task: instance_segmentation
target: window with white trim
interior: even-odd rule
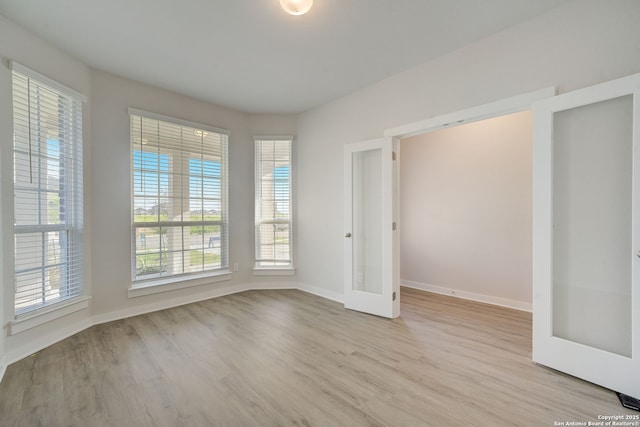
[[[80,296],[83,291],[83,226],[82,103],[87,100],[84,96],[16,63],[12,63],[14,150],[13,176],[14,180],[14,239],[15,313],[17,315]]]
[[[228,271],[228,230],[227,203],[228,131],[140,111],[130,109],[131,136],[132,192],[132,277],[134,282],[147,282],[160,279],[173,278],[181,280],[195,274],[212,274]]]
[[[292,213],[292,137],[255,137],[255,269],[289,269],[293,268],[292,233],[293,228]]]

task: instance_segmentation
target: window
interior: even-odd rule
[[[228,270],[228,248],[227,197],[228,132],[218,129],[131,109],[132,212],[133,282],[172,278],[184,278],[188,275],[221,272]]]
[[[15,311],[17,315],[82,295],[83,274],[83,195],[82,162],[82,103],[86,100],[84,96],[17,64],[12,62],[14,145],[14,243]]]
[[[292,137],[255,137],[255,198],[255,269],[289,269],[293,268],[292,246]]]

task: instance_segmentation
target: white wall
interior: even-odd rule
[[[253,277],[252,272],[253,248],[253,158],[253,135],[297,135],[297,118],[293,115],[251,115],[210,104],[171,92],[91,69],[45,41],[32,35],[0,15],[0,107],[1,217],[0,238],[3,243],[0,253],[2,284],[0,311],[3,329],[0,335],[0,379],[6,365],[95,323],[251,288],[297,287],[295,276],[279,277]],[[11,74],[8,65],[9,60],[14,60],[87,95],[89,100],[84,109],[85,179],[85,291],[91,298],[90,307],[12,336],[8,336],[8,326],[13,318],[12,232],[13,228]],[[131,284],[130,237],[130,167],[128,106],[227,129],[231,132],[229,149],[230,173],[230,263],[239,263],[240,268],[229,281],[208,284],[205,279],[199,286],[129,299],[127,291]]]
[[[418,135],[401,141],[400,202],[401,221],[400,235],[401,279],[406,285],[469,297],[522,308],[531,308],[532,222],[532,113],[527,111]]]
[[[92,142],[93,146],[92,171],[94,177],[92,215],[95,226],[92,252],[93,274],[93,314],[104,320],[187,301],[195,300],[233,291],[243,285],[259,281],[291,282],[296,278],[254,278],[252,274],[253,244],[253,209],[254,203],[253,182],[254,134],[295,134],[295,116],[255,116],[213,105],[171,92],[92,69],[91,77],[92,91]],[[239,263],[239,271],[232,274],[232,280],[218,283],[203,281],[203,285],[165,293],[129,298],[126,292],[131,285],[130,167],[129,122],[127,107],[131,107],[229,130],[231,134],[229,143],[230,241],[230,264]]]
[[[225,129],[231,132],[229,148],[230,168],[230,185],[232,218],[230,234],[231,263],[246,260],[248,234],[243,226],[248,222],[246,205],[250,198],[251,187],[247,187],[249,166],[237,160],[251,154],[248,150],[247,115],[217,107],[166,91],[99,71],[93,70],[91,76],[93,99],[91,105],[93,121],[92,132],[93,156],[91,164],[94,177],[92,215],[96,227],[92,251],[94,288],[93,295],[94,315],[104,315],[114,311],[123,313],[134,312],[136,306],[159,303],[172,298],[196,294],[210,286],[196,286],[183,290],[134,298],[129,298],[127,292],[131,284],[130,143],[128,106]],[[246,279],[246,267],[234,276],[234,281]],[[228,286],[230,282],[223,282],[222,286]]]
[[[318,108],[299,115],[298,176],[298,221],[300,282],[334,295],[342,295],[343,184],[342,153],[344,144],[382,136],[384,129],[467,108],[555,85],[563,92],[634,73],[640,71],[640,2],[634,0],[577,0],[530,21],[499,33]]]

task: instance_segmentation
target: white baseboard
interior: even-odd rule
[[[449,288],[442,287],[423,283],[406,280],[401,280],[401,286],[454,297],[495,305],[528,312],[532,312],[532,304],[530,303],[481,294]]]
[[[299,289],[298,283],[292,282],[284,282],[280,283],[276,282],[265,282],[261,283],[259,282],[257,283],[252,283],[246,286],[246,290],[295,290]]]
[[[197,302],[241,292],[249,290],[248,285],[238,285],[236,284],[207,290],[207,291],[191,295],[173,298],[151,303],[95,315],[92,318],[92,325],[96,325],[135,316]]]
[[[236,284],[216,288],[188,296],[175,297],[161,301],[94,315],[59,330],[52,334],[37,339],[6,353],[4,357],[0,357],[0,381],[1,381],[7,366],[86,329],[94,325],[100,324],[157,311],[228,295],[253,290],[272,290],[295,289],[310,293],[318,296],[336,301],[342,302],[342,295],[300,283],[290,282],[269,282],[259,283]]]
[[[325,289],[308,285],[303,283],[289,282],[278,283],[268,282],[266,283],[258,283],[238,284],[211,289],[197,294],[175,298],[96,315],[87,318],[61,329],[57,333],[44,336],[5,354],[4,357],[0,357],[0,382],[6,370],[7,366],[90,327],[95,325],[187,304],[251,290],[268,290],[295,289],[338,302],[343,303],[343,294]],[[407,287],[510,308],[525,311],[532,312],[532,305],[528,303],[463,291],[416,282],[403,280],[400,285]]]
[[[162,310],[228,295],[254,290],[273,290],[300,289],[297,283],[291,283],[285,282],[281,283],[267,282],[261,283],[235,284],[217,288],[184,297],[178,297],[140,306],[140,305],[131,308],[95,315],[93,317],[93,324],[95,325]]]
[[[5,363],[4,357],[0,357],[0,383],[6,371],[7,365],[7,363]]]
[[[3,364],[5,367],[40,351],[43,349],[63,340],[92,326],[92,319],[89,317],[62,328],[53,333],[40,337],[6,353],[4,357]],[[2,377],[0,377],[1,382]]]
[[[301,283],[297,283],[296,289],[327,299],[340,303],[344,303],[344,296],[343,294],[321,288],[316,287],[308,285]]]

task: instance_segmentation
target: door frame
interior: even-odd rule
[[[436,131],[441,129],[475,122],[520,112],[531,110],[534,102],[553,97],[557,94],[556,87],[548,87],[539,90],[522,94],[466,109],[410,123],[385,130],[384,135],[393,139],[398,154],[395,166],[399,170],[401,163],[400,146],[399,141],[404,138]],[[399,220],[400,216],[399,189],[401,184],[399,172],[397,174],[397,180],[394,192],[396,210],[395,215],[399,230],[402,225]],[[400,239],[398,234],[396,241],[397,266],[400,266]],[[510,307],[517,309],[531,311],[530,307]]]
[[[385,137],[391,137],[397,140],[417,135],[434,131],[442,128],[451,127],[524,111],[531,110],[533,103],[540,100],[555,96],[557,93],[556,87],[549,87],[515,96],[502,99],[497,101],[418,121],[387,129],[383,132]]]
[[[344,257],[345,261],[344,276],[344,306],[348,308],[392,318],[400,316],[400,240],[398,231],[401,226],[400,221],[399,191],[400,185],[399,170],[401,161],[399,140],[404,138],[441,129],[519,112],[531,109],[532,103],[557,95],[555,86],[504,99],[494,102],[389,129],[384,132],[384,138],[351,143],[345,146],[345,216],[344,220],[345,230]],[[351,170],[347,162],[351,162],[351,152],[348,147],[352,150],[367,147],[372,143],[383,141],[383,156],[394,154],[391,171],[387,171],[389,189],[391,193],[391,213],[384,211],[383,218],[391,219],[394,225],[394,230],[390,239],[384,240],[383,256],[391,256],[391,264],[384,279],[392,284],[388,287],[395,296],[394,300],[383,288],[383,292],[392,302],[376,300],[375,295],[364,295],[367,293],[352,290],[353,271],[352,258],[353,250],[350,211],[348,207],[352,202],[352,181]]]

